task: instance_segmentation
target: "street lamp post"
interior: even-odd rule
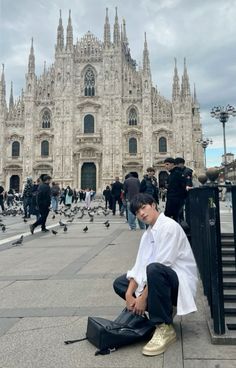
[[[220,107],[222,106],[214,107],[213,107],[210,114],[211,114],[211,117],[213,117],[217,119],[222,123],[223,129],[223,135],[224,153],[224,166],[225,180],[226,178],[227,165],[226,150],[226,145],[225,128],[225,124],[229,119],[230,116],[236,116],[236,109],[232,106],[228,104],[226,107]]]
[[[206,138],[200,138],[202,139],[198,139],[197,142],[200,143],[204,151],[204,164],[206,170],[206,149],[208,146],[208,145],[213,143],[212,139]]]

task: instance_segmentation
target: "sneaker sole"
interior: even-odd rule
[[[177,340],[176,336],[174,336],[161,350],[155,351],[152,352],[143,350],[142,353],[143,355],[148,356],[154,356],[159,355],[165,352],[169,346]]]

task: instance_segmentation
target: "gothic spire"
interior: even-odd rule
[[[73,48],[73,31],[71,19],[71,10],[69,10],[69,15],[67,29],[66,46],[66,50],[70,50],[70,52]]]
[[[59,24],[57,30],[57,50],[62,50],[64,47],[64,31],[62,23],[61,13],[61,9],[60,12]]]
[[[172,100],[175,100],[179,98],[180,94],[179,79],[177,67],[177,62],[175,57],[175,62],[174,73],[172,89]]]
[[[13,110],[14,106],[13,90],[13,83],[11,80],[11,87],[9,101],[9,110]]]
[[[190,96],[191,95],[190,92],[189,78],[188,76],[186,62],[186,58],[184,58],[184,72],[182,77],[181,94],[182,98],[185,98]]]
[[[35,59],[34,52],[33,41],[33,37],[31,40],[31,45],[29,57],[28,64],[28,73],[31,74],[35,74]]]
[[[150,73],[150,66],[149,55],[147,43],[146,36],[146,31],[144,35],[145,37],[144,43],[143,58],[143,71],[147,73]]]
[[[194,94],[193,99],[194,105],[198,105],[197,95],[196,92],[196,87],[194,82]]]
[[[120,39],[120,29],[118,20],[117,7],[116,8],[115,22],[114,25],[113,40],[114,45],[117,46],[119,45]]]
[[[126,23],[124,18],[123,20],[123,42],[125,46],[128,46],[128,40],[126,32]]]
[[[4,68],[4,64],[2,64],[2,70],[0,86],[0,94],[1,92],[0,99],[0,103],[5,105],[6,103],[6,88],[5,77]]]
[[[109,47],[110,45],[111,40],[110,27],[109,19],[108,14],[108,8],[106,8],[106,14],[104,28],[104,45],[105,47]]]

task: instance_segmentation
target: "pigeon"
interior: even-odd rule
[[[67,224],[63,223],[60,219],[59,221],[59,225],[63,227]]]
[[[90,216],[90,222],[93,222],[94,220],[94,216]]]
[[[53,214],[52,219],[55,219],[55,214]]]
[[[21,237],[16,241],[11,244],[13,245],[21,245],[23,242],[23,235],[21,235]]]
[[[67,232],[68,229],[66,225],[65,224],[63,231],[66,232]]]
[[[83,229],[84,230],[82,231],[86,233],[88,231],[88,227],[87,226]]]
[[[105,224],[105,227],[108,229],[110,225],[110,223],[109,222]]]
[[[68,221],[67,219],[67,223],[72,223],[74,219],[74,217],[71,217]]]
[[[2,227],[2,232],[5,232],[6,230],[6,226],[4,225],[0,226]]]
[[[58,232],[54,230],[52,230],[52,233],[55,235],[57,235]]]
[[[25,218],[23,219],[24,223],[27,223],[27,219]]]

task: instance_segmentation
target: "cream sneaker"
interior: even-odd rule
[[[176,334],[174,329],[172,325],[164,324],[162,324],[157,326],[152,338],[144,347],[142,353],[143,355],[152,356],[158,355],[164,353],[169,345],[175,341],[176,341]]]

